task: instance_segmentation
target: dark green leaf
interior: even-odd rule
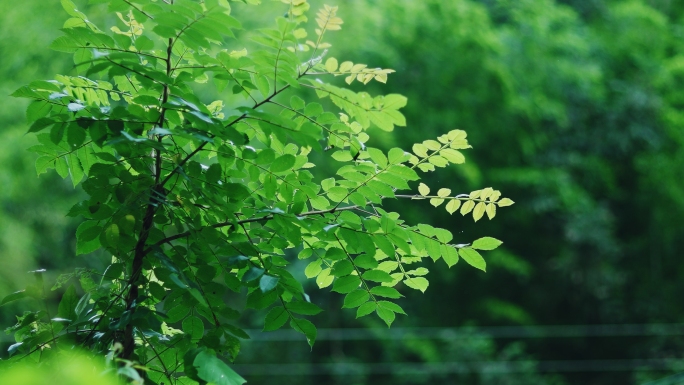
[[[214,355],[206,351],[202,351],[194,358],[193,365],[196,369],[198,377],[203,380],[218,385],[240,385],[245,383],[246,381],[226,364]]]
[[[293,313],[304,315],[315,315],[321,312],[322,309],[313,303],[301,301],[293,302],[287,304],[286,306],[289,311]]]
[[[251,266],[248,271],[244,274],[242,278],[243,282],[249,282],[254,280],[260,277],[264,274],[264,269],[259,268],[252,266]]]
[[[303,319],[293,318],[290,322],[290,326],[295,330],[299,332],[304,334],[310,346],[313,347],[317,335],[317,331],[314,325],[310,321]]]
[[[276,277],[265,274],[261,276],[259,283],[260,290],[263,292],[266,292],[274,289],[277,285],[280,279],[279,277]]]
[[[0,303],[0,307],[1,306],[19,299],[23,298],[27,296],[27,294],[25,290],[21,290],[8,295],[4,297]]]
[[[263,331],[271,331],[276,330],[282,327],[286,323],[289,318],[289,314],[284,307],[280,306],[276,306],[270,310],[266,316]]]
[[[60,301],[58,308],[58,316],[73,321],[77,318],[75,310],[78,303],[79,299],[76,293],[74,285],[70,285],[65,292]]]
[[[182,325],[182,330],[193,339],[196,340],[200,339],[204,333],[204,325],[201,319],[195,316],[189,316],[183,320]]]

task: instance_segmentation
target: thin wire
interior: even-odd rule
[[[423,327],[365,329],[361,328],[318,329],[317,340],[340,341],[353,340],[423,339],[441,339],[445,340],[483,338],[509,338],[513,339],[530,338],[566,338],[599,337],[661,336],[684,336],[684,323],[676,324],[615,324],[593,325],[550,325],[475,327],[441,328]],[[264,333],[257,329],[250,329],[246,332],[251,336],[251,341],[268,342],[301,340],[301,334],[294,331],[285,329]]]
[[[539,373],[560,372],[614,372],[644,370],[684,370],[684,361],[674,359],[622,359],[620,360],[574,360],[540,361],[523,360],[517,361],[491,361],[423,363],[406,362],[390,363],[331,363],[309,364],[305,363],[283,364],[235,364],[230,367],[245,376],[265,376],[326,375],[331,374],[340,375],[373,374],[418,375],[466,373],[507,374],[535,372]]]

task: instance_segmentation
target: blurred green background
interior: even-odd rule
[[[399,317],[389,332],[374,320],[356,321],[353,311],[340,311],[341,297],[307,286],[314,302],[329,310],[312,319],[319,327],[319,340],[311,352],[303,339],[286,331],[259,335],[261,314],[247,314],[242,323],[253,330],[253,340],[246,342],[234,368],[253,384],[588,384],[676,384],[684,378],[675,374],[684,370],[684,250],[684,0],[419,0],[338,0],[344,30],[330,35],[333,45],[329,56],[396,70],[386,85],[368,85],[369,93],[402,93],[410,99],[404,112],[409,125],[390,134],[376,132],[370,145],[386,149],[432,138],[455,128],[466,130],[474,149],[467,151],[467,164],[426,175],[427,185],[465,192],[492,185],[517,202],[491,222],[453,216],[420,200],[400,207],[409,222],[427,222],[451,230],[460,244],[488,234],[504,241],[504,247],[489,254],[487,274],[460,264],[451,269],[431,268],[430,287],[425,295],[410,292],[401,303],[410,317]],[[26,101],[7,97],[14,89],[35,79],[48,79],[55,73],[73,73],[71,57],[46,49],[67,17],[56,0],[0,1],[0,293],[0,297],[23,287],[29,270],[45,267],[53,278],[78,266],[97,266],[107,255],[74,256],[76,221],[64,215],[81,194],[53,172],[36,178],[24,116]],[[24,303],[0,308],[0,323],[8,327]],[[236,5],[235,15],[255,21],[261,15]],[[92,8],[92,15],[104,17],[102,8]],[[315,10],[323,1],[311,1]]]

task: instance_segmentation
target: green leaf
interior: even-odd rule
[[[335,276],[330,275],[331,268],[327,268],[322,270],[316,278],[316,282],[319,288],[324,288],[329,286],[333,283],[334,277]]]
[[[76,294],[74,285],[70,285],[65,292],[60,301],[58,309],[58,317],[68,319],[72,321],[75,321],[77,317],[75,312],[76,306],[80,300]]]
[[[415,143],[412,147],[413,152],[418,156],[422,158],[424,158],[428,156],[427,151],[429,150],[426,145],[419,143]]]
[[[342,187],[337,186],[333,186],[335,187],[332,187],[327,191],[329,199],[334,202],[339,202],[346,198],[348,193],[348,190]]]
[[[41,100],[32,102],[28,107],[26,113],[27,118],[27,122],[33,122],[38,120],[47,116],[51,109],[52,109],[52,105],[50,103]],[[42,126],[48,122],[52,123],[52,119],[45,119],[37,126]],[[35,132],[40,129],[34,129],[33,124],[28,132]]]
[[[226,364],[214,355],[205,350],[196,355],[192,365],[196,368],[198,377],[203,380],[218,385],[243,385],[246,381]]]
[[[360,318],[369,314],[376,310],[377,306],[375,302],[367,302],[363,304],[357,309],[357,311],[356,318]]]
[[[313,347],[317,335],[317,331],[314,325],[309,321],[305,319],[293,318],[290,322],[290,326],[295,330],[299,332],[304,334],[310,346]]]
[[[323,109],[320,103],[311,103],[306,106],[304,113],[305,115],[311,117],[315,117],[323,113]]]
[[[330,57],[332,58],[327,59],[326,63],[325,64],[325,68],[327,72],[334,72],[336,71],[338,67],[338,63],[337,59]]]
[[[440,252],[443,259],[447,264],[450,267],[454,265],[458,262],[459,258],[458,251],[453,247],[449,245],[440,245]]]
[[[291,169],[294,165],[296,161],[296,157],[290,154],[286,154],[281,156],[274,160],[270,167],[270,171],[276,173],[287,171]]]
[[[316,305],[312,303],[303,301],[299,301],[295,302],[291,302],[287,304],[287,310],[293,313],[304,315],[315,315],[321,312],[323,310]]]
[[[182,325],[182,330],[194,340],[200,340],[204,334],[204,325],[201,319],[195,316],[189,316],[183,320]]]
[[[444,199],[436,198],[431,198],[430,200],[430,204],[435,207],[437,207],[443,203],[444,201]]]
[[[403,297],[397,290],[391,287],[381,286],[376,286],[372,288],[371,288],[370,292],[374,295],[383,297],[396,299],[402,297]]]
[[[419,193],[423,196],[425,196],[429,195],[430,191],[430,188],[426,185],[424,183],[420,183],[418,187],[418,189]]]
[[[390,282],[393,280],[389,273],[386,272],[381,270],[369,270],[365,272],[364,272],[362,276],[363,279],[366,280],[376,282]]]
[[[395,313],[389,309],[380,307],[376,308],[376,312],[379,318],[380,318],[386,323],[389,328],[395,319]]]
[[[449,214],[452,214],[457,211],[461,204],[461,201],[457,199],[451,199],[447,204],[445,208]]]
[[[0,307],[8,303],[18,300],[27,296],[26,290],[22,290],[10,294],[4,297],[0,303]]]
[[[322,270],[322,260],[318,259],[309,263],[305,269],[305,274],[307,278],[313,278],[317,276]],[[307,250],[311,250],[309,249],[304,249]]]
[[[367,302],[370,297],[369,293],[367,291],[360,289],[356,289],[345,296],[343,308],[353,308],[357,307],[366,302]]]
[[[398,164],[402,163],[406,161],[410,158],[410,154],[399,148],[393,148],[389,150],[388,155],[388,159],[390,164]]]
[[[97,225],[97,221],[87,221],[80,224],[76,232],[77,243],[76,246],[76,255],[86,254],[95,251],[101,247],[99,236],[103,229]]]
[[[405,96],[397,94],[390,94],[384,96],[383,101],[383,108],[396,110],[405,107],[408,99]]]
[[[265,270],[254,266],[251,266],[247,272],[243,275],[242,280],[245,282],[249,282],[261,277],[264,274]]]
[[[342,249],[334,247],[332,247],[327,250],[325,254],[325,258],[333,260],[339,260],[347,258],[347,255]]]
[[[461,215],[465,216],[466,215],[475,207],[475,202],[471,200],[468,200],[461,206],[460,211]]]
[[[456,164],[461,164],[465,162],[465,158],[462,154],[462,153],[456,150],[452,149],[445,149],[439,152],[440,156],[441,156],[451,163]]]
[[[493,250],[499,247],[503,243],[499,240],[491,237],[485,237],[477,239],[473,242],[472,247],[473,249],[484,250]]]
[[[346,294],[351,292],[358,288],[361,284],[361,279],[356,275],[347,275],[349,276],[342,277],[335,280],[332,291],[334,291],[342,294]]]
[[[336,277],[341,277],[346,276],[350,274],[354,271],[354,267],[353,265],[349,260],[345,259],[345,260],[338,261],[333,267],[331,274],[332,275]]]
[[[367,148],[367,152],[368,152],[372,160],[382,168],[386,168],[388,164],[388,160],[382,151],[378,149],[374,148]]]
[[[259,286],[262,292],[266,292],[274,289],[277,285],[280,279],[279,277],[276,277],[264,274],[265,275],[262,275],[259,282]]]
[[[496,202],[499,207],[504,207],[509,206],[515,204],[513,203],[515,202],[508,198],[502,198],[502,199],[497,202]]]
[[[484,214],[486,208],[486,204],[484,202],[480,202],[474,207],[473,212],[473,217],[476,223],[479,219],[481,219]]]
[[[120,237],[119,228],[117,224],[110,224],[105,231],[105,235],[108,246],[113,247],[114,247],[118,246],[119,238]]]
[[[406,315],[405,311],[398,305],[392,302],[381,300],[383,301],[378,301],[378,306],[392,311],[395,313],[403,314]]]
[[[429,284],[428,280],[422,277],[410,277],[412,278],[405,279],[403,282],[405,285],[411,288],[416,290],[420,290],[421,292],[425,292]]]
[[[290,316],[283,306],[276,306],[270,310],[266,316],[263,331],[271,331],[276,330],[282,327],[288,320]]]
[[[76,232],[77,242],[87,242],[97,238],[102,232],[102,228],[97,225],[97,221],[87,221],[80,224]]]
[[[474,267],[483,271],[486,271],[486,262],[479,253],[475,250],[471,248],[460,248],[459,251],[459,255],[469,264]]]
[[[304,108],[305,108],[305,101],[301,98],[295,95],[291,97],[290,102],[291,107],[296,110],[300,110]]]

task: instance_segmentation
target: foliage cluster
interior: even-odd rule
[[[374,313],[389,326],[401,313],[399,287],[426,291],[428,269],[420,264],[426,258],[450,267],[461,259],[483,272],[487,266],[479,251],[496,249],[502,242],[489,237],[454,245],[451,231],[421,223],[411,224],[381,207],[389,199],[429,199],[433,207],[446,203],[448,213],[494,218],[497,209],[514,203],[492,187],[453,196],[450,188],[441,188],[434,197],[422,182],[416,194],[398,194],[436,168],[465,162],[461,150],[470,148],[464,131],[454,130],[413,146],[413,154],[396,147],[386,152],[367,145],[374,130],[390,131],[407,123],[400,110],[408,100],[399,94],[373,95],[324,82],[326,75],[344,76],[346,83],[386,82],[391,71],[328,57],[328,32],[342,29],[337,7],[325,6],[316,13],[313,35],[306,30],[310,5],[304,0],[282,0],[285,16],[277,18],[274,28],[243,30],[238,11],[251,12],[256,4],[241,5],[223,0],[118,1],[98,0],[119,17],[109,29],[101,29],[69,0],[60,1],[70,17],[51,48],[73,54],[77,76],[56,75],[54,80],[33,82],[17,90],[12,96],[32,99],[26,114],[39,143],[31,149],[40,155],[35,165],[39,175],[51,169],[81,187],[89,197],[70,208],[69,216],[86,218],[76,231],[78,255],[105,249],[112,259],[104,271],[81,269],[59,278],[52,290],[66,287],[56,315],[44,309],[24,313],[10,330],[17,341],[10,348],[13,359],[39,360],[53,352],[79,345],[110,356],[120,364],[119,373],[141,382],[141,373],[155,383],[243,383],[243,379],[224,362],[234,360],[247,333],[233,323],[242,315],[225,300],[232,295],[246,295],[246,308],[265,310],[264,331],[276,330],[288,324],[314,346],[317,330],[308,317],[323,310],[312,302],[291,267],[293,260],[310,260],[303,273],[319,286],[344,295],[343,308],[356,309],[357,319]],[[36,283],[3,299],[2,305],[26,297],[45,299],[43,271],[35,271]],[[333,175],[315,170],[321,161],[337,169]],[[226,96],[206,101],[204,87]],[[310,158],[320,153],[317,164]]]

